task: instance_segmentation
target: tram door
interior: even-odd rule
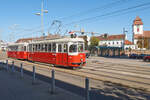
[[[67,44],[63,44],[61,43],[59,44],[58,45],[58,49],[57,60],[57,64],[60,65],[67,66],[67,60],[68,62],[67,57],[68,59],[67,55],[67,51],[66,47],[67,49]]]
[[[63,47],[63,58],[62,56],[63,61],[63,65],[67,66],[68,64],[68,44],[67,43],[62,45]]]

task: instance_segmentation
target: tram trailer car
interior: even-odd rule
[[[29,43],[29,49],[28,56],[28,60],[32,61],[36,61],[45,63],[49,63],[55,65],[63,66],[68,67],[81,67],[85,65],[86,61],[86,56],[84,50],[84,40],[81,38],[60,38],[62,39],[58,39],[50,40],[40,41]]]
[[[28,56],[28,54],[27,50],[28,44],[26,43],[16,43],[8,45],[8,47],[7,54],[8,58],[13,58],[18,59],[27,60]]]
[[[7,53],[8,57],[19,59],[26,59],[26,60],[39,62],[46,63],[50,63],[50,64],[62,66],[75,68],[76,67],[81,67],[85,65],[86,61],[86,56],[84,50],[84,40],[81,38],[63,38],[61,39],[57,39],[49,40],[39,41],[28,43],[16,43],[8,46],[8,50]]]

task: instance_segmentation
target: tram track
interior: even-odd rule
[[[139,64],[133,64],[135,65],[131,64],[129,65],[128,61],[127,64],[122,64],[121,62],[119,63],[116,61],[112,62],[106,61],[102,60],[104,61],[99,61],[91,59],[88,59],[90,65],[91,64],[95,64],[93,63],[100,64],[104,64],[104,62],[106,66],[108,62],[110,66],[111,65],[117,65],[119,68],[123,66],[123,67],[130,68],[132,69],[133,67],[137,69],[143,69],[143,68],[147,70],[150,70],[150,66],[149,68],[146,66]],[[147,62],[147,64],[150,64],[150,63]],[[142,62],[144,61],[139,61]],[[136,63],[137,63],[137,62],[136,61]],[[120,63],[121,63],[121,64],[120,65]],[[143,62],[143,64],[144,64],[144,63]]]
[[[73,70],[61,68],[53,67],[49,67],[51,66],[41,63],[37,63],[39,64],[29,62],[12,59],[9,58],[9,60],[12,60],[10,61],[14,60],[16,62],[17,60],[18,64],[20,63],[24,63],[25,66],[30,65],[30,66],[33,65],[31,66],[35,65],[36,67],[43,68],[40,70],[46,71],[47,71],[48,70],[43,70],[45,69],[52,70],[50,69],[55,69],[56,71],[68,73],[74,75],[85,77],[88,77],[95,80],[103,81],[107,81],[119,84],[122,84],[126,86],[136,87],[140,88],[141,87],[145,88],[144,87],[148,89],[149,92],[150,90],[150,84],[149,84],[150,82],[147,80],[150,78],[137,77],[126,75],[118,75],[118,73],[116,77],[116,73],[111,73],[111,75],[107,75],[108,73],[110,74],[110,72],[106,72],[104,73],[103,71],[103,75],[101,71],[100,73],[102,74],[99,74],[95,73],[95,71],[91,71],[84,68],[80,70]],[[135,85],[130,85],[130,84],[134,84]],[[143,81],[138,81],[141,80]],[[121,77],[118,77],[119,76]],[[127,84],[124,84],[125,83]]]
[[[110,70],[121,71],[133,73],[139,74],[150,75],[150,71],[148,70],[144,70],[130,69],[121,67],[120,70],[118,67],[114,66],[109,67],[107,66],[101,66],[97,64],[92,64],[92,67],[90,66],[85,67],[82,69],[90,69],[94,71],[96,71],[98,69],[105,69]],[[97,67],[93,67],[94,66],[99,66]]]
[[[127,74],[123,74],[119,73],[111,72],[111,70],[107,71],[101,70],[97,70],[97,74],[96,71],[94,71],[88,70],[89,73],[98,75],[102,76],[100,75],[105,75],[109,77],[109,76],[112,77],[110,76],[115,76],[116,78],[123,79],[128,79],[133,80],[137,82],[142,82],[137,80],[141,80],[147,83],[149,83],[150,81],[149,82],[150,77],[149,76],[145,77],[141,77],[133,75],[128,75],[128,72]],[[85,70],[81,70],[79,71],[86,72]]]
[[[123,69],[127,70],[125,69],[129,70],[142,71],[146,72],[150,72],[150,68],[146,67],[141,66],[143,67],[139,66],[140,67],[129,65],[131,66],[124,64],[117,64],[109,62],[109,64],[101,63],[88,63],[93,65],[93,68],[95,68],[95,65],[97,69],[98,67],[102,67],[100,66],[99,65],[105,64],[104,67],[113,68],[118,68]],[[108,63],[107,61],[106,63]],[[98,65],[99,66],[97,67],[97,66]]]

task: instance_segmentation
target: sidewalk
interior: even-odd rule
[[[84,100],[84,98],[82,97],[67,91],[60,88],[56,87],[56,92],[55,94],[51,94],[49,90],[50,90],[50,84],[47,83],[39,80],[37,80],[37,84],[33,85],[32,84],[32,77],[24,74],[24,78],[22,79],[20,78],[20,74],[17,72],[14,74],[10,72],[6,72],[1,66],[0,69],[0,100]]]

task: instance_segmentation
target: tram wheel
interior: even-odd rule
[[[73,71],[74,70],[80,69],[80,67],[72,67]]]

